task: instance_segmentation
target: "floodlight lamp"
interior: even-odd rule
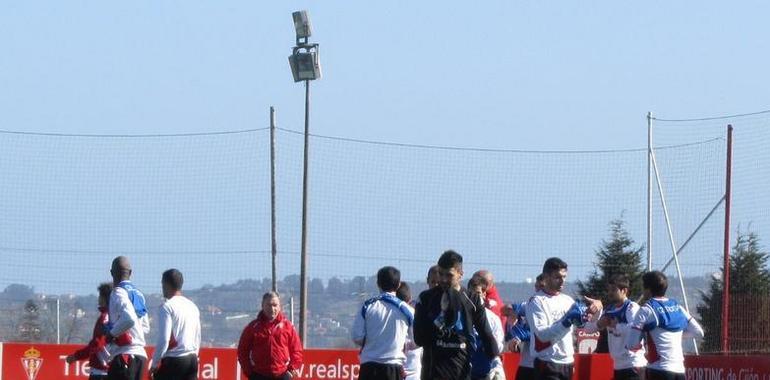
[[[312,34],[311,23],[307,11],[303,10],[294,12],[292,14],[297,40],[310,37]]]
[[[297,51],[289,57],[289,61],[294,80],[296,82],[308,80],[315,80],[321,78],[321,68],[317,50],[302,52]]]

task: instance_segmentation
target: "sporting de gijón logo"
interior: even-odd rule
[[[41,352],[34,347],[30,347],[29,349],[25,351],[21,360],[23,368],[28,380],[35,380],[43,363],[43,359],[41,357]]]

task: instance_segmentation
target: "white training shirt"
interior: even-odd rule
[[[521,341],[519,344],[520,357],[519,366],[521,367],[534,368],[534,361],[536,356],[530,351],[530,342],[534,340],[533,334],[530,338],[530,341]],[[524,305],[525,313],[526,311],[528,302],[525,302]],[[517,323],[527,323],[525,319],[524,321],[520,321]]]
[[[688,322],[684,331],[671,332],[656,326],[646,334],[643,330],[645,325],[657,322],[658,318],[650,304],[643,305],[633,321],[625,346],[632,349],[641,347],[641,342],[644,337],[652,341],[647,342],[649,349],[649,363],[647,368],[677,373],[685,373],[684,360],[682,345],[682,338],[689,338],[702,339],[704,335],[703,329],[693,317],[681,306],[678,306]],[[667,298],[655,298],[661,301],[667,301]]]
[[[496,314],[489,309],[485,307],[485,314],[491,330],[492,334],[495,339],[495,343],[497,346],[498,352],[503,352],[504,346],[504,333],[501,320]],[[502,368],[502,361],[500,356],[496,356],[492,364],[492,369],[497,368]]]
[[[110,357],[110,361],[115,357],[122,354],[135,355],[143,357],[147,357],[144,347],[145,345],[145,336],[150,330],[149,319],[146,314],[141,318],[137,317],[134,307],[129,297],[127,290],[121,287],[115,287],[110,295],[109,306],[109,318],[113,326],[109,333],[114,337],[117,337],[124,333],[128,333],[131,339],[130,345],[120,346],[112,342],[109,349]]]
[[[545,361],[560,364],[570,364],[574,363],[573,327],[564,327],[560,321],[575,302],[571,297],[563,293],[549,294],[541,290],[536,293],[528,302],[526,308],[526,316],[531,332],[531,338],[529,346],[530,353],[536,358]]]
[[[383,364],[393,364],[404,365],[406,357],[404,349],[410,325],[409,320],[399,308],[385,301],[380,300],[374,302],[367,307],[365,313],[365,319],[359,309],[356,314],[352,329],[351,335],[354,342],[364,342],[360,355],[360,363],[373,362]],[[395,292],[389,292],[391,296],[395,297]]]
[[[631,368],[641,368],[647,365],[644,348],[634,351],[626,348],[626,341],[636,316],[640,309],[640,307],[636,302],[630,301],[626,309],[625,314],[626,322],[618,322],[615,327],[607,327],[609,351],[614,363],[614,369],[619,370]],[[586,332],[591,333],[599,331],[596,320],[587,323],[585,327]],[[604,309],[599,317],[603,316]]]
[[[182,295],[177,295],[163,302],[158,311],[158,336],[153,357],[152,368],[158,368],[163,357],[180,357],[198,354],[201,340],[201,331],[199,309],[192,301]]]
[[[406,358],[404,366],[405,380],[420,380],[421,378],[423,348],[414,344],[413,326],[410,326],[404,350]],[[414,309],[411,305],[407,305],[412,312],[414,315]]]

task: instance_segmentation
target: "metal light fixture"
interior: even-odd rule
[[[288,59],[295,82],[321,79],[321,70],[319,56],[319,47],[317,43],[309,44],[308,39],[312,34],[312,27],[307,12],[303,10],[292,13],[296,36],[296,45]]]
[[[308,16],[307,11],[303,10],[301,11],[297,11],[292,14],[297,39],[310,37],[312,34],[312,30],[310,20]],[[299,41],[297,43],[299,46]]]

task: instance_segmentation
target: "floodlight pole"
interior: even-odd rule
[[[276,126],[275,119],[275,109],[271,105],[270,110],[270,171],[271,193],[271,255],[272,259],[271,264],[272,284],[272,291],[277,292],[277,253],[276,208],[275,154],[275,130]]]
[[[300,338],[305,346],[307,346],[307,243],[308,205],[308,184],[309,150],[309,133],[310,91],[309,80],[305,80],[305,109],[304,134],[303,182],[302,209],[301,242],[300,299],[300,324],[299,328]]]
[[[730,245],[731,211],[731,194],[732,160],[732,142],[733,126],[728,124],[727,131],[726,175],[725,196],[725,218],[723,250],[723,286],[721,320],[722,327],[721,332],[721,346],[723,354],[729,354],[729,324],[730,320],[729,316],[730,306],[729,308],[730,296]]]

